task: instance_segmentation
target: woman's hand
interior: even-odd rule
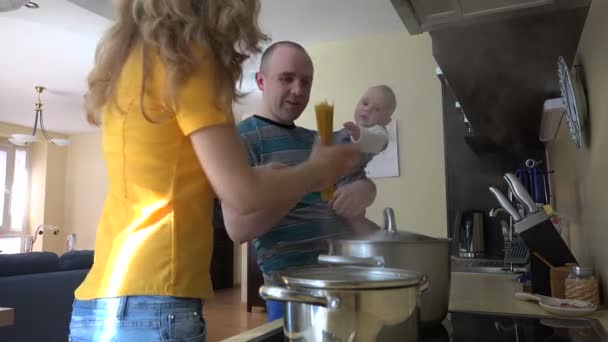
[[[359,161],[360,156],[359,151],[357,146],[350,144],[343,144],[328,146],[320,144],[316,144],[313,148],[308,161],[306,162],[308,167],[312,167],[317,174],[318,178],[310,190],[311,192],[323,190],[334,185],[340,176],[346,175]]]

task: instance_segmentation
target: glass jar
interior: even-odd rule
[[[600,302],[599,297],[599,285],[597,280],[593,273],[593,268],[580,266],[572,266],[569,274],[565,281],[565,295],[567,299],[574,299],[587,301],[599,306]]]

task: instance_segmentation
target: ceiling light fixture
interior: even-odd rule
[[[31,9],[38,9],[40,7],[38,3],[32,1],[28,1],[28,2],[24,4],[25,7]]]
[[[18,146],[26,146],[31,143],[36,141],[36,134],[39,123],[40,125],[40,129],[43,135],[47,141],[55,145],[60,146],[68,146],[71,140],[67,139],[51,138],[47,132],[44,124],[42,106],[43,106],[40,97],[41,93],[46,89],[41,86],[36,86],[35,88],[38,95],[38,99],[35,105],[35,120],[32,133],[31,135],[25,134],[12,134],[8,141]]]

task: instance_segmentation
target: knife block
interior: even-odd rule
[[[577,263],[575,258],[553,225],[548,217],[546,219],[520,232],[520,235],[530,250],[532,252],[536,252],[548,261],[554,267],[559,267],[571,263]],[[551,268],[532,253],[531,252],[530,259],[531,264],[530,267],[533,293],[542,295],[551,296],[551,291],[550,274]]]
[[[532,292],[534,294],[538,294],[547,296],[551,296],[550,269],[550,268],[534,255],[532,253],[530,261],[531,280]]]

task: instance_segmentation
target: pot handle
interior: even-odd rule
[[[421,279],[419,290],[420,290],[420,294],[421,294],[425,292],[429,289],[430,285],[430,281],[428,276],[425,274],[424,274]]]
[[[384,222],[383,225],[382,230],[387,231],[391,233],[395,233],[397,231],[394,210],[390,207],[388,207],[383,210],[383,218]]]
[[[368,257],[337,256],[331,255],[318,255],[318,262],[321,264],[337,265],[348,266],[359,266],[380,267],[384,267],[385,263],[383,258],[378,256]]]
[[[321,306],[331,309],[337,309],[340,305],[340,299],[333,297],[317,296],[300,292],[296,290],[278,286],[267,286],[265,285],[260,287],[259,292],[260,296],[265,300],[285,301]]]

